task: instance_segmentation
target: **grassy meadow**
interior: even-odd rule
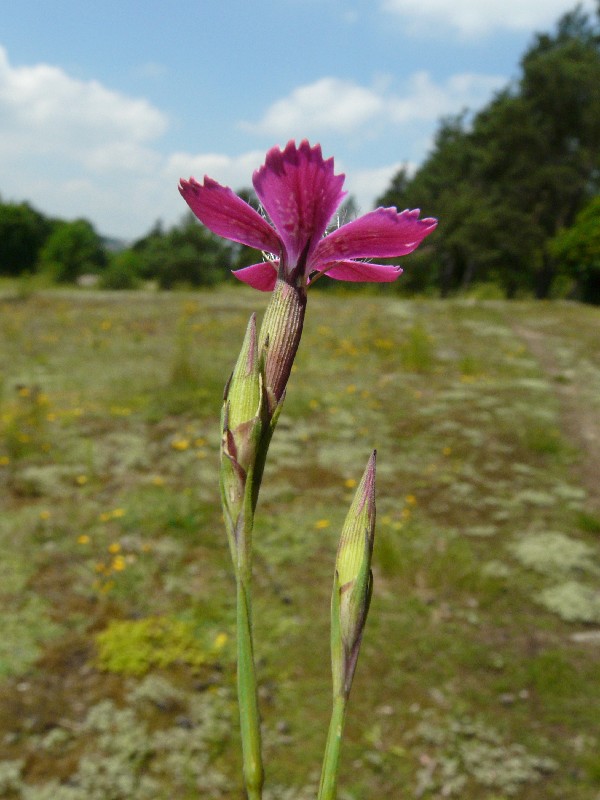
[[[600,309],[566,303],[404,300],[388,295],[310,294],[305,332],[267,466],[255,528],[255,634],[267,772],[265,800],[314,799],[330,708],[328,604],[339,529],[371,449],[378,448],[378,516],[374,555],[374,594],[351,700],[340,782],[340,800],[459,798],[463,800],[598,800],[600,796],[600,418]],[[266,296],[238,287],[199,293],[49,291],[0,295],[0,797],[10,800],[241,800],[242,794],[235,694],[234,634],[235,590],[220,513],[217,481],[220,401],[251,311],[263,312]]]

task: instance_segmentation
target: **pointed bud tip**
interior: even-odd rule
[[[355,579],[361,570],[365,558],[370,562],[375,526],[375,479],[376,451],[373,451],[370,457],[342,528],[336,560],[336,567],[341,585]]]
[[[376,467],[376,457],[377,451],[374,449],[368,461],[357,493],[360,497],[358,510],[361,511],[364,506],[365,502],[368,502],[368,509],[369,513],[373,513],[375,506],[375,489]]]
[[[368,460],[365,472],[369,477],[370,481],[374,484],[375,480],[376,468],[376,463],[377,451],[375,448]]]

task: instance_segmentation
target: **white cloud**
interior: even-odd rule
[[[427,72],[421,71],[410,77],[407,88],[403,95],[391,98],[389,104],[389,116],[394,123],[403,124],[416,121],[434,121],[447,114],[459,112],[466,107],[471,110],[479,108],[489,100],[495,91],[506,85],[506,79],[500,76],[463,73],[451,76],[442,83],[435,83]]]
[[[495,91],[506,84],[506,79],[500,76],[482,75],[466,73],[454,75],[441,83],[435,83],[429,74],[425,71],[416,73],[408,79],[402,91],[390,91],[388,81],[381,80],[374,89],[329,77],[295,89],[288,96],[277,101],[267,109],[261,120],[256,123],[241,122],[243,127],[253,132],[281,138],[319,137],[332,132],[352,138],[364,132],[371,134],[375,125],[380,124],[401,126],[416,122],[435,121],[448,113],[481,107]]]
[[[392,179],[401,167],[405,167],[410,174],[414,173],[415,165],[398,162],[376,168],[353,171],[346,182],[346,188],[355,199],[360,213],[365,213],[373,207],[375,199],[383,194],[390,184]]]
[[[0,145],[4,154],[8,152],[17,157],[25,153],[50,154],[56,152],[69,152],[71,158],[83,161],[103,147],[111,148],[124,141],[134,145],[150,141],[163,134],[167,128],[168,121],[165,115],[145,100],[130,98],[106,88],[96,81],[83,81],[72,78],[59,68],[44,64],[21,67],[11,67],[5,49],[0,47],[0,107],[4,124],[0,130]]]
[[[265,154],[263,150],[254,150],[235,157],[215,153],[211,154],[193,154],[181,152],[175,153],[168,157],[164,168],[164,173],[169,179],[178,181],[182,177],[193,176],[201,181],[206,174],[223,184],[236,188],[247,187],[251,186],[251,178],[254,171],[264,160]]]
[[[164,158],[154,145],[168,129],[169,121],[164,113],[143,99],[132,98],[109,89],[98,82],[75,79],[60,68],[46,64],[16,67],[10,64],[5,48],[0,47],[0,164],[2,175],[0,190],[5,199],[28,200],[47,213],[68,218],[83,216],[90,218],[102,232],[126,236],[145,230],[151,221],[169,209],[173,219],[173,208],[179,198],[173,183],[173,207],[164,202],[165,187],[161,186]]]
[[[574,3],[567,0],[461,0],[421,0],[417,3],[412,0],[382,0],[381,5],[382,9],[397,16],[411,33],[424,34],[432,32],[438,35],[449,27],[466,37],[471,37],[487,34],[496,30],[529,31],[549,29],[563,13],[572,10]],[[593,0],[584,0],[583,6],[593,11]]]
[[[275,102],[266,112],[258,123],[242,123],[243,127],[252,132],[266,134],[278,137],[294,137],[300,129],[305,136],[319,135],[329,131],[347,133],[358,128],[382,111],[384,102],[382,97],[374,90],[332,77],[325,77],[314,82],[294,89],[290,95]]]
[[[237,157],[214,154],[163,153],[160,139],[167,131],[170,122],[165,114],[145,100],[132,98],[106,88],[96,81],[80,81],[55,66],[43,64],[20,67],[12,66],[4,49],[0,47],[0,170],[3,179],[0,188],[4,199],[28,200],[45,213],[69,219],[82,216],[90,219],[101,232],[126,238],[142,234],[159,216],[169,225],[185,214],[186,207],[177,190],[178,179],[194,174],[201,179],[205,173],[224,183],[237,187],[250,185],[252,172],[264,158],[264,151],[249,152]]]

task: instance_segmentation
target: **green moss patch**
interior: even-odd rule
[[[196,667],[219,661],[224,655],[223,651],[228,642],[227,634],[214,632],[200,636],[195,626],[188,622],[176,618],[155,616],[141,620],[111,622],[106,629],[96,635],[97,661],[99,668],[112,672],[130,675],[141,675],[153,668],[166,668],[176,664]]]

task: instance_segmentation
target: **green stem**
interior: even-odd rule
[[[261,750],[260,718],[258,709],[257,688],[253,652],[251,614],[249,583],[246,579],[238,574],[237,579],[237,633],[238,667],[237,678],[244,777],[249,800],[261,800],[264,777]]]
[[[324,757],[319,791],[317,800],[335,800],[337,792],[337,780],[340,754],[347,704],[347,698],[343,695],[338,695],[334,700]]]
[[[244,776],[248,800],[261,800],[264,777],[261,750],[261,738],[253,648],[251,612],[252,536],[254,513],[270,440],[281,409],[286,386],[301,336],[306,304],[306,294],[303,287],[292,286],[279,277],[262,324],[258,344],[255,338],[255,317],[251,318],[240,356],[225,392],[221,429],[222,434],[221,491],[225,523],[236,576],[237,596],[237,677]],[[258,375],[257,368],[262,372],[262,385]],[[258,411],[255,406],[260,399]]]

